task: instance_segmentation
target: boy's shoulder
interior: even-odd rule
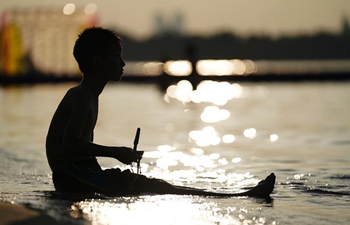
[[[83,88],[80,86],[76,86],[71,88],[66,92],[66,93],[62,100],[61,101],[60,105],[66,107],[67,107],[70,105],[76,105],[74,106],[81,105],[88,105],[92,104],[93,100],[91,99],[93,99],[89,91],[84,88]]]
[[[73,98],[84,99],[88,100],[92,98],[91,93],[85,88],[84,88],[80,85],[73,87],[68,90],[65,97],[68,98]]]

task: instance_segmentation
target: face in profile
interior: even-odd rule
[[[111,44],[111,45],[104,60],[104,62],[102,66],[103,74],[108,81],[120,81],[121,77],[123,73],[123,68],[125,65],[125,63],[122,58],[122,48],[121,44],[117,41],[115,43]]]

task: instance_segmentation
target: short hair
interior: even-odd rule
[[[95,55],[101,56],[102,57],[106,56],[109,47],[116,41],[121,42],[121,38],[116,35],[113,31],[99,27],[91,27],[86,29],[79,34],[74,46],[73,54],[77,62],[82,73],[86,72],[91,64]]]

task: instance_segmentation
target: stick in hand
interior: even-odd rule
[[[137,147],[139,140],[140,134],[140,130],[142,129],[138,128],[137,129],[137,130],[134,141],[133,145],[134,143],[134,147],[133,149],[135,153],[137,151]],[[140,159],[138,159],[137,162],[137,174],[141,174],[140,165]]]

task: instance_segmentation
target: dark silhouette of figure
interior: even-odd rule
[[[112,31],[98,27],[93,27],[85,30],[81,33],[76,41],[73,54],[84,77],[80,84],[68,90],[53,116],[46,139],[46,151],[48,162],[53,173],[54,186],[57,191],[67,193],[100,193],[111,196],[126,195],[134,195],[142,193],[171,194],[212,196],[253,196],[267,198],[273,190],[275,181],[275,175],[271,174],[251,190],[241,193],[232,194],[208,192],[203,190],[172,185],[160,179],[148,178],[142,175],[133,173],[128,170],[110,169],[102,170],[95,157],[109,157],[114,158],[125,164],[130,164],[142,159],[142,152],[127,147],[104,146],[93,143],[94,135],[94,129],[98,115],[98,99],[106,84],[110,81],[120,81],[125,64],[121,56],[122,52],[121,40]]]
[[[198,62],[197,55],[197,50],[195,46],[196,45],[190,44],[186,47],[186,57],[190,62],[192,67],[192,71],[188,78],[188,80],[191,84],[193,88],[194,91],[195,89],[196,91],[197,87],[201,81],[201,79],[197,71],[196,66],[197,60]]]
[[[159,88],[161,92],[165,92],[169,86],[173,83],[172,79],[165,71],[164,66],[165,68],[165,64],[169,59],[169,57],[165,55],[160,60],[163,64],[163,68],[162,72],[157,78],[157,83]]]

